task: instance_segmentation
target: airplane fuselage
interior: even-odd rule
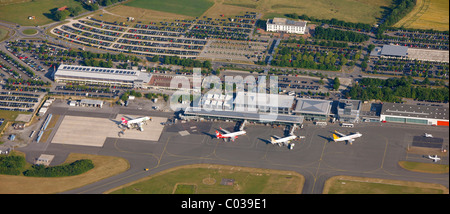
[[[338,138],[336,138],[332,139],[336,142],[342,141],[346,141],[354,139],[362,136],[362,134],[358,133],[350,135],[349,135]]]
[[[290,136],[282,138],[276,140],[272,138],[271,143],[273,144],[286,143],[297,138],[297,136],[293,135]]]
[[[235,139],[239,136],[237,135],[241,135],[246,134],[246,131],[241,131],[230,133],[224,134],[220,134],[217,130],[216,132],[216,136],[218,139],[221,138],[233,138]]]

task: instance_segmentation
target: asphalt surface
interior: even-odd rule
[[[130,169],[118,175],[63,193],[74,194],[99,194],[111,189],[170,168],[183,165],[205,163],[296,171],[304,176],[306,180],[303,189],[303,194],[322,194],[324,182],[332,176],[343,175],[390,179],[442,184],[448,188],[449,184],[449,174],[430,174],[407,171],[398,165],[398,161],[404,160],[433,163],[422,155],[408,153],[407,148],[413,141],[414,136],[419,136],[426,132],[443,139],[444,147],[448,149],[449,142],[448,127],[438,127],[414,125],[385,123],[361,123],[352,128],[341,128],[336,123],[321,127],[310,124],[305,124],[304,128],[295,131],[296,135],[305,136],[305,138],[295,142],[294,150],[270,144],[268,140],[272,135],[283,136],[283,127],[274,128],[270,126],[247,124],[245,128],[247,135],[241,136],[234,142],[225,142],[221,139],[216,139],[213,132],[220,127],[232,130],[236,124],[231,122],[191,122],[183,123],[179,122],[173,125],[166,125],[158,141],[146,141],[121,138],[107,138],[102,148],[85,146],[62,145],[49,143],[56,132],[54,131],[50,136],[46,143],[31,143],[27,146],[17,149],[26,153],[27,160],[31,162],[41,154],[49,154],[56,155],[51,165],[56,165],[62,163],[69,153],[82,153],[122,157],[128,160],[130,164]],[[117,114],[143,114],[151,116],[173,116],[173,112],[144,111],[123,107],[111,108],[94,112],[89,111],[83,108],[72,108],[56,107],[48,109],[50,113],[56,114],[110,118],[115,118]],[[351,145],[333,142],[331,136],[334,129],[346,134],[358,131],[364,135]],[[439,163],[448,165],[448,154]],[[179,131],[188,131],[189,135],[181,136]],[[54,129],[55,130],[61,122],[60,120]],[[143,171],[148,167],[150,171]]]

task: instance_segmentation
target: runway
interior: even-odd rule
[[[173,125],[165,126],[158,141],[128,139],[113,137],[107,137],[102,147],[73,146],[54,144],[47,145],[44,153],[55,155],[55,164],[64,161],[63,157],[70,152],[74,152],[123,157],[130,162],[130,169],[123,173],[80,188],[68,191],[63,193],[102,193],[110,189],[176,166],[192,164],[205,163],[296,171],[304,176],[306,180],[303,189],[303,194],[322,194],[324,182],[329,178],[336,175],[343,175],[380,178],[442,184],[448,188],[449,179],[448,174],[430,174],[407,171],[398,166],[398,161],[405,160],[420,162],[431,162],[430,160],[416,155],[408,154],[407,149],[412,140],[413,136],[421,135],[425,132],[434,134],[433,136],[443,138],[444,144],[448,148],[448,128],[413,125],[377,123],[364,123],[358,124],[353,128],[343,128],[333,124],[323,127],[307,124],[303,128],[295,131],[296,135],[306,137],[296,142],[293,150],[268,143],[268,139],[273,135],[283,136],[284,131],[282,127],[273,128],[269,126],[249,124],[245,127],[247,134],[239,137],[235,142],[225,142],[221,139],[217,139],[213,134],[215,130],[221,127],[232,130],[236,123],[228,122],[192,122],[180,123]],[[334,130],[347,134],[358,131],[364,135],[356,140],[350,145],[331,141],[331,135]],[[32,147],[26,147],[21,150],[31,155],[37,155],[43,152],[33,151]],[[441,159],[441,164],[448,164],[448,155]],[[147,167],[150,171],[143,171]],[[118,115],[110,115],[114,118]],[[179,133],[185,131],[183,135]]]

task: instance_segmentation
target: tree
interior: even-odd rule
[[[335,78],[333,82],[333,88],[334,90],[338,90],[340,86],[340,82],[338,77],[335,77]]]
[[[361,64],[361,67],[364,71],[366,69],[368,65],[367,64],[364,60]]]

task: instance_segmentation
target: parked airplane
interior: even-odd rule
[[[275,135],[274,136],[275,138],[271,137],[271,143],[274,144],[278,144],[280,146],[284,145],[290,147],[288,148],[293,149],[294,143],[291,143],[291,141],[296,139],[299,138],[304,138],[304,136],[300,136],[292,135],[282,138]],[[275,139],[276,137],[278,139]]]
[[[335,133],[336,133],[342,137],[339,137],[335,135],[337,134],[333,134],[333,139],[335,142],[344,141],[348,141],[351,145],[352,143],[353,142],[355,138],[361,137],[362,135],[361,133],[357,132],[355,134],[347,135],[342,134],[335,130]]]
[[[143,131],[143,126],[141,126],[147,122],[145,121],[151,120],[151,118],[149,117],[142,117],[134,119],[129,120],[129,121],[122,117],[122,119],[121,117],[122,122],[121,124],[129,128],[131,128],[133,126],[138,126],[140,131]]]
[[[432,155],[428,155],[428,158],[433,160],[433,162],[436,162],[441,160],[437,155],[431,156]]]
[[[220,127],[220,129],[224,132],[226,133],[224,134],[223,135],[216,130],[215,132],[218,139],[221,138],[225,140],[225,139],[229,138],[234,142],[235,139],[240,135],[246,134],[246,131],[242,130],[235,132],[230,132]]]
[[[425,133],[424,136],[425,137],[429,138],[433,138],[432,134]]]

